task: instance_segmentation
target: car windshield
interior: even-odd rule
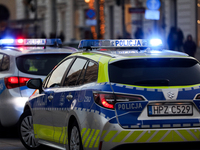
[[[22,72],[25,73],[36,75],[44,75],[46,76],[54,67],[56,65],[64,58],[70,54],[35,54],[33,55],[25,55],[17,57],[16,61],[18,69]]]
[[[175,86],[190,85],[199,84],[200,80],[200,65],[197,61],[192,59],[178,58],[149,58],[145,59],[133,59],[118,61],[110,64],[109,67],[109,74],[110,82],[125,84],[131,85],[148,86]]]

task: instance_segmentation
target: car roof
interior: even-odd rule
[[[85,57],[88,53],[88,55],[94,54],[92,55],[100,55],[110,57],[114,59],[135,58],[153,58],[170,57],[189,57],[188,55],[182,52],[173,51],[169,50],[153,50],[149,49],[143,50],[135,50],[125,49],[121,50],[117,49],[113,50],[105,49],[102,51],[101,49],[99,50],[86,51],[76,52],[79,53],[84,53]]]
[[[75,52],[78,52],[78,50],[74,48],[70,47],[65,47],[61,48],[55,47],[45,47],[47,48],[41,47],[33,47],[27,46],[13,47],[5,46],[0,48],[0,53],[5,53],[9,55],[16,56],[18,56],[26,54],[46,54],[63,53],[67,53],[71,54]]]

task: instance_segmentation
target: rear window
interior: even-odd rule
[[[20,71],[24,73],[36,75],[44,75],[46,76],[54,67],[55,66],[63,59],[70,54],[35,54],[33,55],[24,55],[17,58],[16,63],[17,61],[17,66]]]
[[[109,66],[109,74],[110,82],[125,84],[133,85],[148,86],[175,86],[190,85],[199,84],[200,82],[200,66],[198,62],[192,59],[174,58],[156,58],[152,59],[136,59],[124,60],[112,63]]]

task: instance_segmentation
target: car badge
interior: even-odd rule
[[[173,99],[175,95],[173,92],[169,92],[167,93],[168,97],[168,98]]]

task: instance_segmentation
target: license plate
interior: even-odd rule
[[[175,115],[177,116],[181,115],[179,116],[188,115],[193,115],[193,108],[191,104],[164,104],[160,105],[149,105],[148,108],[148,115],[151,116],[168,116]]]

